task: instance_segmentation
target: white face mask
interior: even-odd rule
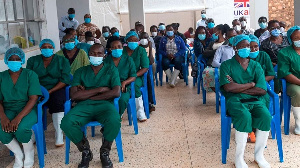
[[[93,41],[87,41],[87,44],[93,45],[95,42]]]
[[[246,21],[242,21],[241,24],[242,27],[246,27],[247,23]]]
[[[283,34],[285,32],[285,28],[284,27],[280,27],[280,30]]]
[[[148,40],[146,39],[141,39],[140,41],[140,45],[141,44],[145,46],[148,45]]]
[[[153,37],[157,36],[157,32],[151,32],[152,36],[155,36]]]
[[[240,25],[237,25],[233,28],[237,31],[240,31],[241,30],[241,26]]]

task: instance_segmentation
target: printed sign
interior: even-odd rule
[[[247,20],[247,27],[250,26],[250,4],[249,0],[234,0],[234,18],[237,19],[243,16],[245,16]]]

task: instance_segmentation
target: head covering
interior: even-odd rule
[[[130,31],[126,34],[125,41],[128,41],[126,40],[132,36],[134,36],[138,38],[139,40],[139,38],[136,32],[134,31]]]
[[[248,35],[240,34],[242,35],[238,35],[234,37],[233,46],[237,46],[237,44],[244,40],[247,40],[250,44],[251,40]]]
[[[25,62],[25,54],[22,49],[21,49],[17,47],[13,47],[13,48],[8,49],[5,54],[4,60],[5,64],[8,64],[8,60],[11,56],[16,55],[20,57],[23,65]]]
[[[295,27],[291,27],[287,32],[287,37],[290,44],[294,44],[293,43],[291,39],[291,35],[295,32],[293,31],[300,30],[300,26],[293,26]]]
[[[255,42],[259,45],[260,45],[259,40],[255,35],[251,34],[250,33],[249,37],[251,40],[251,42]]]
[[[40,42],[39,47],[41,48],[43,44],[47,43],[52,45],[54,49],[55,47],[55,46],[54,42],[50,39],[44,39]]]

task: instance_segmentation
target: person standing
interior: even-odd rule
[[[60,22],[59,25],[59,37],[61,41],[62,39],[66,34],[66,30],[69,28],[77,29],[77,28],[79,25],[78,21],[75,18],[75,9],[73,8],[69,8],[68,11],[68,16],[66,16],[62,17]]]
[[[206,12],[207,11],[203,10],[201,12],[201,19],[197,21],[196,26],[197,29],[200,25],[201,26],[206,27],[207,26],[206,21]]]
[[[85,14],[84,16],[84,20],[85,22],[79,25],[76,31],[77,31],[78,38],[79,42],[84,42],[85,38],[85,32],[89,31],[93,33],[91,34],[97,39],[99,39],[101,36],[101,32],[99,28],[94,24],[91,23],[91,15],[89,14]]]

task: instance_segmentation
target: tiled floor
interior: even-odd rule
[[[139,135],[134,135],[133,127],[129,126],[126,114],[122,122],[122,134],[124,157],[124,162],[119,164],[116,148],[114,143],[111,154],[111,158],[114,163],[115,168],[121,167],[128,168],[189,168],[193,167],[210,168],[229,168],[234,167],[233,163],[235,146],[234,141],[234,129],[232,129],[231,141],[231,145],[228,151],[227,164],[225,165],[221,163],[220,114],[216,114],[215,109],[215,97],[213,93],[208,93],[207,102],[206,106],[202,104],[202,95],[196,95],[196,88],[192,86],[192,81],[190,77],[190,85],[186,87],[181,79],[176,88],[172,89],[166,86],[156,87],[156,92],[157,102],[156,111],[151,114],[151,118],[146,123],[139,123]],[[299,146],[300,142],[300,137],[291,133],[289,136],[283,135],[284,164],[279,162],[276,140],[269,139],[267,148],[265,151],[266,158],[274,168],[295,168],[300,167],[300,162],[299,158],[300,154]],[[81,159],[81,155],[73,144],[71,145],[70,162],[69,166],[64,164],[64,148],[54,148],[54,129],[51,123],[46,132],[48,154],[44,156],[46,168],[70,167],[75,168]],[[99,155],[99,149],[101,145],[101,135],[98,127],[94,138],[88,137],[94,154],[94,158],[89,167],[101,167]],[[13,163],[13,158],[8,156],[8,152],[2,145],[0,148],[0,164],[4,167],[12,167]],[[255,168],[259,167],[254,163],[253,151],[254,153],[254,144],[247,144],[245,159],[250,168]],[[294,123],[293,118],[291,121],[291,131],[292,131]],[[38,167],[37,155],[35,159],[36,162],[35,166]]]

